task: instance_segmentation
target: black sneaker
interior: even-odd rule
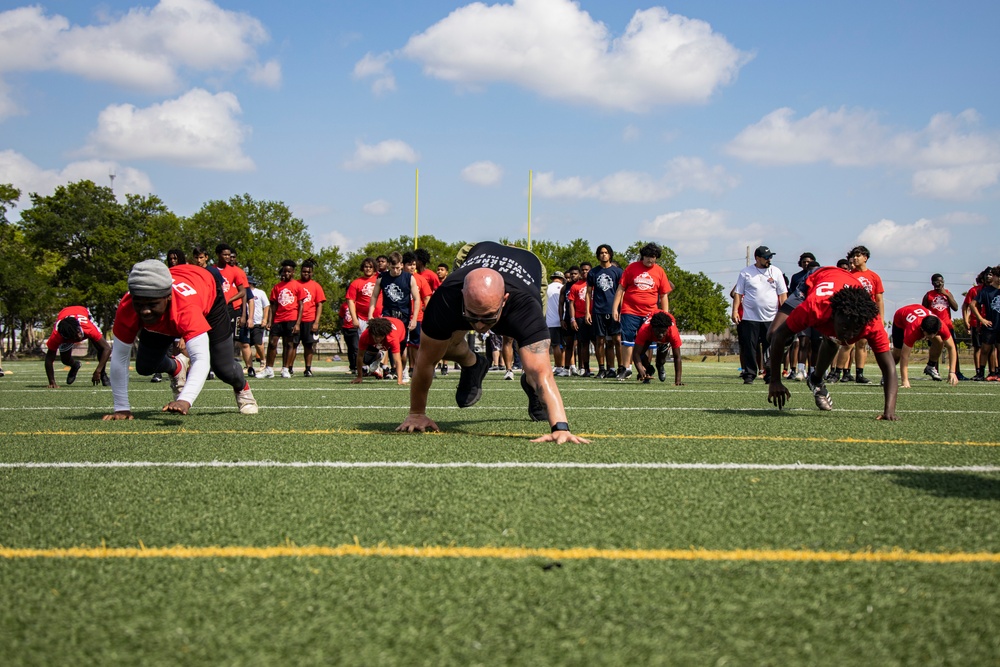
[[[152,383],[158,383],[162,382],[162,375],[159,373],[155,373],[151,376],[150,381]]]
[[[859,373],[856,377],[855,382],[858,384],[871,384],[871,380],[862,374]]]
[[[482,384],[489,368],[489,363],[486,358],[477,354],[475,364],[469,367],[461,367],[460,379],[456,391],[456,402],[460,408],[470,407],[480,400],[482,393]]]
[[[522,373],[520,379],[521,386],[528,398],[528,412],[529,416],[532,421],[548,421],[548,416],[546,407],[544,403],[530,385],[527,380],[526,374]]]
[[[627,369],[623,367],[619,367],[616,377],[619,381],[623,381],[629,378],[632,374],[631,368]]]
[[[255,378],[256,377],[256,373],[253,367],[252,366],[246,369],[246,373],[247,377]]]
[[[832,369],[826,376],[824,379],[824,383],[837,383],[840,379],[840,375],[836,369]]]
[[[806,377],[807,385],[814,397],[816,405],[820,410],[829,411],[833,409],[833,404],[831,396],[823,383],[815,384],[811,374]]]
[[[311,369],[306,368],[303,373],[303,377],[313,377],[313,374],[311,370]]]
[[[74,360],[73,364],[70,370],[67,375],[66,382],[67,385],[71,385],[75,382],[78,372],[82,366],[81,362]]]
[[[666,378],[666,371],[664,365],[658,365],[656,368],[658,378],[660,382],[665,382]]]
[[[0,377],[4,377],[4,372],[2,368],[0,368]]]
[[[106,371],[102,371],[100,378],[101,385],[106,387],[111,386],[111,382],[109,377]]]
[[[840,379],[840,382],[854,382],[855,380],[854,376],[848,371],[845,371]]]

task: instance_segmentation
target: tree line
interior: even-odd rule
[[[127,194],[121,202],[110,188],[85,179],[57,187],[51,195],[30,194],[31,205],[14,222],[8,218],[23,193],[11,184],[0,185],[0,348],[10,351],[18,331],[22,350],[37,346],[37,329],[49,327],[59,310],[68,305],[86,305],[102,331],[110,328],[118,302],[127,289],[127,275],[132,265],[141,259],[165,258],[168,249],[179,248],[187,254],[198,245],[212,254],[217,243],[226,242],[237,251],[237,262],[267,293],[277,281],[277,269],[282,259],[316,260],[315,279],[323,285],[329,300],[321,318],[321,332],[330,334],[339,328],[336,307],[351,280],[359,276],[361,259],[413,248],[413,237],[406,236],[370,242],[346,254],[337,246],[314,249],[306,224],[282,202],[254,200],[248,193],[206,203],[190,217],[176,216],[158,196]],[[676,265],[676,253],[665,247],[659,261],[672,281],[671,308],[682,330],[717,334],[728,327],[723,287],[703,274],[685,271]],[[546,274],[585,262],[596,263],[593,246],[585,239],[576,239],[567,244],[534,240],[531,249],[545,265]],[[441,262],[450,265],[466,240],[448,242],[423,234],[418,243],[430,253],[432,270]],[[624,266],[638,258],[638,250],[646,241],[637,241],[623,250],[616,250],[616,260]],[[500,239],[501,243],[527,248],[527,239]]]

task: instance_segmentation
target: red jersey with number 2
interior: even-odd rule
[[[790,313],[785,325],[795,334],[811,326],[827,338],[836,338],[833,322],[833,314],[830,304],[831,297],[845,287],[865,287],[850,272],[834,267],[825,267],[816,271],[806,279],[808,292],[805,300]],[[877,315],[868,323],[859,336],[848,341],[841,341],[847,344],[854,343],[863,338],[867,340],[874,353],[888,352],[890,348],[889,338]]]
[[[139,318],[132,304],[131,294],[127,293],[119,303],[113,327],[114,336],[126,344],[132,344],[140,329],[144,329],[187,341],[212,329],[206,317],[215,301],[217,294],[217,285],[215,277],[207,270],[195,265],[178,265],[169,269],[173,279],[173,290],[168,308],[159,321],[152,325],[146,325]]]
[[[56,320],[56,326],[58,326],[58,322],[67,317],[72,317],[78,320],[80,324],[85,337],[91,340],[96,341],[101,339],[102,335],[100,331],[93,323],[88,309],[82,306],[71,306],[63,309],[58,313]],[[53,331],[46,343],[48,350],[57,350],[65,341],[54,326]]]

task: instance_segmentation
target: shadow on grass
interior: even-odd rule
[[[950,498],[965,498],[977,500],[1000,500],[1000,479],[967,473],[933,472],[899,472],[883,473],[892,476],[894,483],[905,487],[928,492],[937,497]]]
[[[485,419],[481,420],[463,420],[449,421],[435,420],[440,430],[439,434],[484,437],[509,437],[507,433],[497,434],[494,429],[487,428],[483,429],[481,425],[497,421],[493,419]],[[420,432],[408,433],[395,431],[401,421],[373,423],[358,423],[352,427],[362,431],[383,432],[387,434],[406,436],[411,435],[419,436],[425,434]],[[526,418],[523,422],[524,426],[522,430],[526,433],[530,433],[530,422]],[[427,431],[432,435],[437,434],[432,431]],[[509,430],[518,430],[513,428]]]
[[[123,420],[117,423],[135,423],[150,424],[162,427],[166,427],[192,425],[189,421],[194,415],[184,416],[157,411],[142,410],[133,412],[134,421]],[[76,414],[59,418],[65,420],[91,423],[96,422],[103,422],[104,415],[112,413],[110,409],[106,411],[93,412],[86,414]]]

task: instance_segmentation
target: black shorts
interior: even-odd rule
[[[980,341],[981,345],[989,345],[994,346],[997,344],[998,336],[998,330],[995,328],[991,329],[981,325],[980,330]]]
[[[297,347],[299,343],[299,334],[293,334],[295,322],[291,320],[272,324],[270,331],[270,339],[276,339],[280,338],[284,341],[290,340],[292,345]]]
[[[978,325],[970,328],[971,345],[975,350],[981,347],[980,327]]]
[[[594,314],[592,317],[592,329],[593,339],[604,338],[609,338],[621,335],[620,323],[614,319],[611,314]]]
[[[892,344],[894,349],[901,349],[904,345],[904,327],[898,327],[893,323],[891,331],[891,336]]]
[[[577,342],[582,345],[588,345],[592,339],[592,326],[587,323],[585,318],[576,318],[577,327],[576,338]]]
[[[300,326],[300,331],[299,338],[303,344],[311,346],[315,344],[318,340],[316,333],[312,329],[314,321],[307,322],[303,321]]]
[[[243,327],[240,331],[239,338],[239,342],[243,344],[248,344],[256,346],[262,345],[263,341],[263,329],[261,325],[257,325],[252,327]]]
[[[562,348],[562,337],[563,335],[561,327],[548,327],[549,335],[550,345],[554,347]]]

